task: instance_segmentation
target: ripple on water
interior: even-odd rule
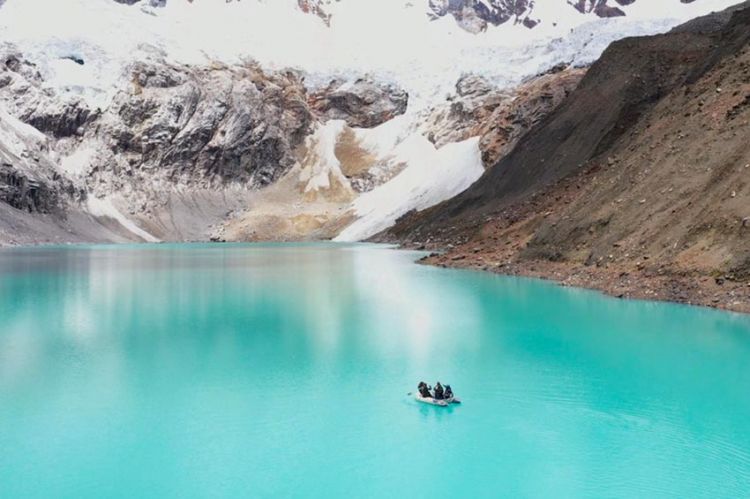
[[[440,270],[412,264],[415,254],[372,246],[302,245],[148,246],[0,251],[0,497],[211,497],[324,495],[328,497],[746,497],[750,482],[750,318],[699,309],[613,300],[595,293],[565,289],[537,281]],[[450,380],[464,404],[447,408],[426,406],[406,396],[418,380]]]

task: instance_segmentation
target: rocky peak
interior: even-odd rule
[[[113,0],[116,2],[122,4],[129,5],[133,5],[141,2],[148,5],[152,7],[165,7],[167,0]]]
[[[533,28],[541,22],[555,23],[555,19],[539,19],[535,9],[537,0],[428,0],[429,16],[435,19],[448,15],[452,15],[463,29],[476,33],[485,31],[489,25],[497,26],[508,23],[515,24],[520,24],[529,28]],[[560,9],[573,8],[582,14],[592,14],[602,18],[625,16],[626,12],[621,8],[633,4],[637,0],[557,0],[560,4]],[[690,3],[694,0],[681,0],[681,3]]]
[[[316,15],[328,26],[330,25],[332,15],[326,11],[326,6],[330,4],[330,0],[297,0],[298,7],[303,12]]]
[[[516,24],[523,24],[529,27],[535,26],[539,21],[530,17],[534,6],[534,0],[427,0],[431,15],[434,19],[450,14],[454,17],[461,27],[471,32],[478,32],[486,30],[488,23],[497,26],[509,22]]]
[[[609,5],[607,0],[569,0],[569,3],[575,7],[580,13],[594,13],[599,17],[605,18],[614,17],[625,16],[625,12],[621,9],[615,6]],[[629,5],[635,2],[635,0],[615,0],[615,2],[621,6]]]

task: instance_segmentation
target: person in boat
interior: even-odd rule
[[[434,390],[434,394],[433,398],[437,400],[443,400],[444,398],[444,390],[442,386],[439,381],[438,381],[435,386]]]
[[[432,398],[432,395],[428,386],[424,381],[420,382],[418,386],[418,390],[421,396],[425,398]]]
[[[454,397],[454,395],[451,387],[449,386],[451,385],[447,385],[445,386],[444,397],[446,399],[453,399]]]

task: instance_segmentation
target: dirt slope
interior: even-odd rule
[[[613,44],[591,69],[575,92],[543,123],[525,137],[514,150],[465,193],[428,211],[409,216],[384,237],[435,245],[459,245],[448,254],[432,260],[438,263],[486,268],[536,275],[601,288],[617,294],[692,302],[750,311],[750,200],[750,7],[747,3],[730,17],[725,15],[699,21],[665,35],[624,40]]]

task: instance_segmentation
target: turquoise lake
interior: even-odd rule
[[[541,281],[427,267],[413,263],[421,254],[373,245],[234,245],[75,246],[0,250],[0,498],[384,497],[727,498],[750,497],[750,317],[679,305],[618,300],[590,291],[565,288]],[[420,380],[449,382],[465,403],[447,408],[421,405],[408,396]]]

